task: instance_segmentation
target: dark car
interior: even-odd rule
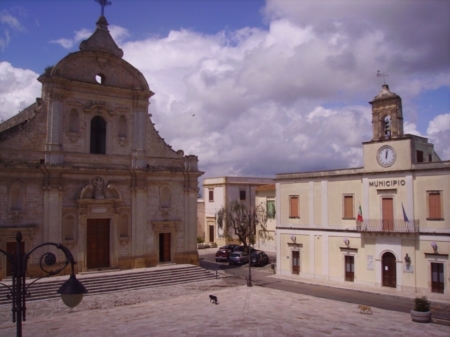
[[[269,263],[269,258],[267,254],[263,251],[256,251],[258,252],[253,252],[251,255],[251,265],[254,266],[264,266]]]
[[[227,249],[233,252],[234,251],[235,251],[238,246],[239,248],[239,245],[235,244],[228,244],[219,248],[222,249]]]
[[[216,262],[224,262],[228,261],[229,257],[232,252],[231,250],[223,248],[221,248],[216,252],[215,257]]]
[[[249,262],[249,255],[246,253],[241,251],[237,251],[232,253],[231,253],[229,257],[229,263],[230,265],[239,264],[243,264]]]
[[[227,244],[227,245],[220,247],[218,251],[216,252],[215,257],[216,262],[224,262],[228,261],[229,255],[234,251],[236,247],[240,247],[238,245],[234,244]]]
[[[241,251],[241,252],[245,251],[245,247],[241,245],[242,246],[237,246],[234,251]],[[252,247],[250,247],[250,252],[252,252],[252,253],[256,251],[257,250]]]

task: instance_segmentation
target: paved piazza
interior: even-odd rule
[[[232,286],[219,279],[177,286],[155,288],[110,294],[86,296],[81,304],[72,311],[66,308],[60,300],[28,302],[27,319],[23,327],[23,335],[36,337],[69,336],[204,336],[228,337],[235,336],[262,337],[279,336],[450,336],[450,326],[439,325],[434,323],[422,324],[412,322],[409,314],[373,308],[373,315],[360,314],[356,305],[260,287]],[[11,321],[10,305],[2,305],[0,309],[0,336],[15,336],[15,326]],[[219,305],[210,304],[208,294],[215,294],[219,300]]]

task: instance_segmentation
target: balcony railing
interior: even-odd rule
[[[356,227],[357,231],[368,232],[385,232],[408,233],[415,233],[419,231],[419,220],[411,220],[407,222],[402,219],[387,220],[377,219],[365,219],[362,223],[358,223]]]

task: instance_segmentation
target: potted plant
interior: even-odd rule
[[[430,310],[431,304],[428,300],[426,296],[422,296],[424,297],[416,297],[414,301],[414,309],[411,310],[411,317],[413,322],[427,323],[431,321],[431,312]]]

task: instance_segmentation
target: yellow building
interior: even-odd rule
[[[390,91],[388,85],[383,85],[381,92],[370,102],[372,109],[373,139],[363,143],[364,157],[364,166],[360,168],[300,173],[280,174],[276,175],[277,243],[277,274],[296,275],[301,278],[326,280],[337,283],[350,282],[373,287],[391,287],[403,292],[427,294],[432,292],[450,294],[449,274],[450,230],[450,161],[442,161],[426,138],[403,133],[403,118],[401,98]]]

